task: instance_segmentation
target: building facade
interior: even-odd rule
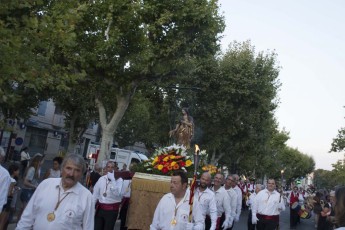
[[[1,130],[0,142],[7,152],[9,159],[14,158],[13,152],[18,154],[23,147],[28,147],[31,157],[37,153],[45,154],[47,159],[51,159],[66,152],[68,145],[68,132],[65,128],[65,117],[60,108],[51,100],[40,102],[39,107],[33,111],[34,115],[30,117],[27,121],[19,121],[7,120],[7,125],[10,129]],[[85,156],[87,147],[90,142],[99,141],[98,128],[98,124],[90,124],[83,136],[76,145],[75,149],[75,153]]]

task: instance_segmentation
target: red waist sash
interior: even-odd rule
[[[272,220],[278,222],[279,222],[279,215],[270,215],[272,216],[267,215],[257,214],[257,217],[260,219],[268,220]]]
[[[99,203],[98,201],[97,208],[98,209],[100,209],[108,211],[118,211],[121,203],[119,202],[120,203],[109,204]]]

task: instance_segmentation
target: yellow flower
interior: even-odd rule
[[[158,165],[157,169],[158,167],[158,170],[162,170],[163,166],[164,165],[159,164],[161,165]]]
[[[175,159],[175,155],[171,155],[170,158],[171,159]]]
[[[192,165],[193,164],[191,160],[188,160],[184,163],[186,163],[186,167],[188,167]]]
[[[173,166],[177,163],[174,161],[172,163],[171,161],[171,166]]]
[[[169,157],[168,156],[164,158],[163,161],[165,162],[169,160]]]

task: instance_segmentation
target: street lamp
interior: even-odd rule
[[[284,177],[283,179],[284,169],[282,169],[281,172],[281,181],[282,187],[284,187],[283,182]]]

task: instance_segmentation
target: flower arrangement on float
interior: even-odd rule
[[[209,172],[212,176],[216,174],[217,172],[221,172],[220,171],[215,165],[209,164],[207,165],[202,166],[202,170],[205,172]]]
[[[144,164],[145,171],[148,173],[163,175],[170,175],[173,171],[182,169],[187,172],[193,170],[192,167],[193,163],[189,156],[185,147],[181,145],[174,144],[170,146],[162,148],[157,149],[151,158],[147,161]]]

